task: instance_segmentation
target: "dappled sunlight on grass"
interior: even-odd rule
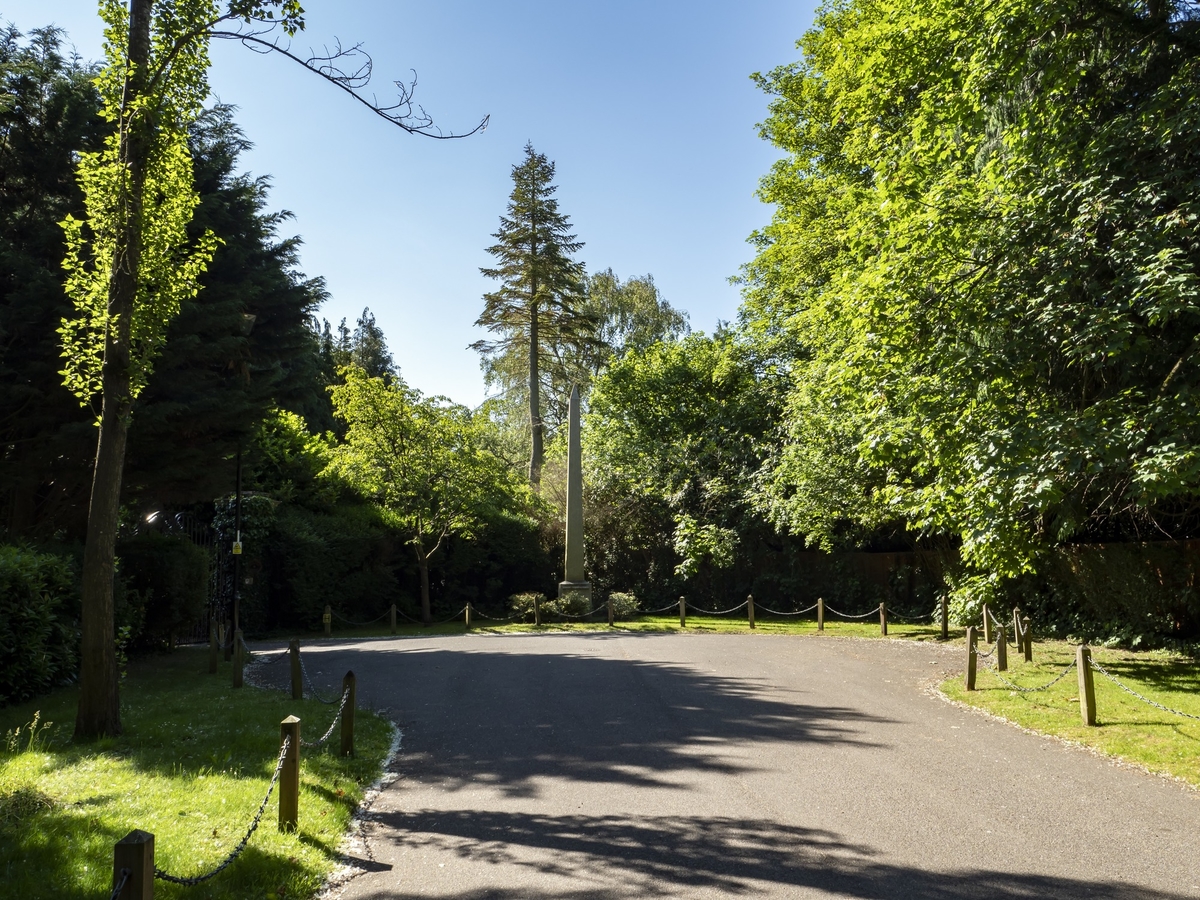
[[[0,710],[0,730],[10,731],[31,721],[35,711],[56,724],[44,733],[45,750],[0,753],[0,872],[7,894],[24,898],[96,898],[110,891],[113,844],[135,827],[156,834],[156,865],[174,875],[191,876],[217,865],[240,840],[263,799],[278,756],[280,719],[294,713],[304,721],[306,739],[321,735],[334,715],[334,708],[250,687],[232,690],[228,663],[215,675],[206,674],[207,652],[183,650],[135,664],[122,690],[124,735],[87,744],[70,743],[76,693],[67,689],[25,706]],[[356,759],[341,760],[329,752],[304,749],[302,759],[299,835],[281,835],[277,829],[277,799],[272,796],[259,828],[243,855],[227,870],[199,887],[185,888],[158,881],[155,897],[243,898],[311,895],[334,865],[336,850],[365,784],[373,780],[390,741],[390,727],[378,717],[360,710],[356,722]]]

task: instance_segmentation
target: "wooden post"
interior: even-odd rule
[[[1023,618],[1023,641],[1024,657],[1027,662],[1032,662],[1033,658],[1032,653],[1032,644],[1031,619],[1027,616]]]
[[[1097,722],[1095,696],[1090,647],[1086,645],[1080,645],[1077,651],[1078,688],[1081,716],[1085,726],[1095,726]]]
[[[879,604],[880,626],[880,632],[882,636],[888,636],[888,627],[886,605],[885,601]]]
[[[1013,636],[1016,652],[1021,653],[1023,650],[1023,638],[1021,626],[1020,611],[1019,606],[1013,608]]]
[[[154,872],[154,835],[140,830],[133,830],[114,845],[114,857],[113,886],[114,890],[121,878],[122,870],[128,870],[129,874],[122,892],[117,896],[118,900],[153,900]]]
[[[392,604],[390,610],[390,627],[392,636],[397,634],[397,609],[395,604]]]
[[[824,617],[825,607],[823,598],[819,596],[817,603],[817,625],[819,633],[824,631]]]
[[[541,622],[540,609],[540,594],[535,594],[534,601],[534,606],[535,626],[540,626]]]
[[[998,630],[996,649],[997,667],[997,671],[1007,671],[1007,640],[1006,629],[1002,624]]]
[[[468,630],[471,628],[471,604],[469,600],[464,609],[464,619],[465,629]]]
[[[302,672],[300,658],[300,643],[298,638],[294,638],[289,644],[291,696],[294,700],[303,700]]]
[[[607,607],[608,623],[611,628],[614,625],[615,621],[613,600],[610,594],[607,600]]]
[[[948,603],[945,593],[943,593],[940,600],[941,640],[948,640],[949,636],[948,631]]]
[[[989,646],[993,643],[992,638],[992,631],[990,610],[988,604],[983,604],[982,610],[983,612],[983,638],[985,645]]]
[[[341,742],[340,755],[344,757],[354,757],[354,734],[356,695],[356,677],[352,671],[348,671],[343,679],[343,693],[349,690],[349,696],[346,701],[341,717]]]
[[[217,627],[215,621],[210,621],[209,634],[209,673],[214,674],[218,671],[219,651],[217,632]]]
[[[679,599],[679,606],[680,628],[686,628],[686,603],[685,599],[682,595]]]
[[[754,599],[751,593],[749,594],[747,600],[748,617],[749,629],[755,629],[755,618]]]
[[[965,690],[974,692],[975,688],[977,663],[977,633],[974,626],[969,626],[966,633],[967,649],[967,660],[965,674]]]
[[[278,827],[281,832],[295,832],[298,826],[298,803],[300,760],[300,719],[294,716],[289,716],[281,721],[281,748],[284,740],[291,739],[283,764],[278,785],[279,795],[279,822]]]
[[[322,619],[324,627],[324,633],[326,637],[331,637],[331,626],[332,620],[331,607],[326,604]]]
[[[233,688],[241,688],[243,685],[243,675],[244,657],[243,650],[242,633],[241,629],[237,629],[234,633],[233,644],[233,669],[232,684]]]

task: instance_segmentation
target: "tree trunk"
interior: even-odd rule
[[[126,79],[122,106],[120,160],[126,166],[127,178],[120,202],[122,217],[109,284],[108,311],[115,323],[106,333],[102,379],[102,405],[83,563],[80,689],[75,735],[79,739],[118,734],[121,730],[115,643],[113,591],[115,553],[126,442],[131,410],[131,320],[138,284],[142,235],[141,217],[151,125],[144,116],[132,120],[124,114],[142,92],[149,61],[152,0],[131,0],[129,44],[130,73]]]
[[[416,553],[420,577],[422,621],[427,627],[432,623],[430,593],[429,568],[429,562],[422,549],[417,545]]]

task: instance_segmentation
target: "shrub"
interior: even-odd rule
[[[614,617],[627,617],[636,614],[639,610],[638,598],[632,593],[622,592],[611,592],[609,598],[612,602]]]
[[[130,594],[131,603],[142,609],[141,643],[152,646],[171,643],[173,638],[192,627],[203,615],[208,595],[210,560],[208,552],[183,536],[163,534],[156,531],[146,531],[121,542],[118,548],[121,578]]]
[[[18,546],[0,546],[0,705],[25,701],[73,679],[77,673],[79,636],[75,611],[78,606],[78,590],[72,564],[64,558]]]

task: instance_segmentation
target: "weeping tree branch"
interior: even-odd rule
[[[414,100],[417,81],[415,70],[411,82],[394,81],[398,94],[394,102],[384,106],[373,93],[368,97],[362,91],[369,83],[373,74],[373,60],[360,43],[345,47],[337,40],[332,49],[325,47],[320,54],[310,49],[307,58],[292,51],[289,40],[271,35],[278,23],[262,22],[261,28],[211,29],[209,37],[238,41],[255,52],[262,54],[278,53],[316,74],[348,94],[378,116],[408,132],[440,140],[459,139],[485,131],[491,116],[485,116],[471,131],[446,133],[434,123],[434,119]]]

